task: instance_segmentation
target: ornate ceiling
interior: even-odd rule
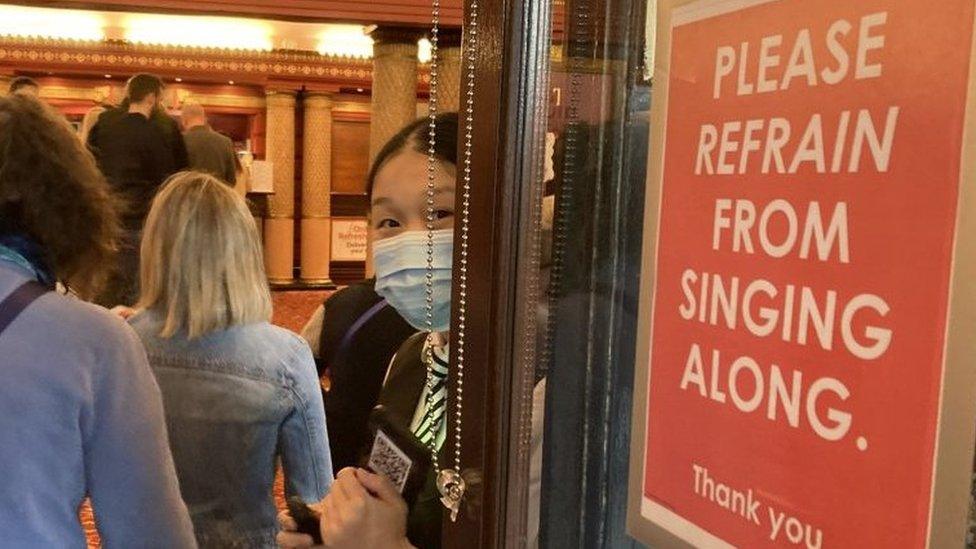
[[[67,40],[0,37],[0,67],[7,66],[30,71],[100,74],[105,71],[107,77],[122,74],[126,75],[138,72],[152,72],[170,78],[223,81],[232,80],[242,84],[256,84],[273,87],[276,82],[286,88],[305,86],[310,89],[335,91],[342,87],[369,87],[372,74],[372,62],[367,59],[344,58],[306,53],[242,51],[129,44],[108,42],[87,42]]]
[[[38,7],[66,7],[86,9],[122,9],[132,11],[141,11],[233,15],[268,18],[380,24],[428,25],[430,20],[430,0],[98,0],[17,0],[10,2]],[[462,0],[441,0],[441,22],[446,25],[460,25],[462,20]]]

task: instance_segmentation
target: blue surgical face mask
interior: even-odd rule
[[[432,326],[427,323],[427,286],[429,240],[427,231],[415,231],[405,232],[393,237],[377,241],[373,244],[373,255],[376,278],[375,290],[382,297],[412,326],[418,330],[439,332],[448,331],[450,324],[450,312],[453,248],[453,229],[433,231],[433,246],[432,297],[433,313]]]

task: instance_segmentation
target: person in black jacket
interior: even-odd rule
[[[321,376],[328,372],[331,387],[324,395],[327,422],[333,466],[336,471],[358,465],[363,448],[367,446],[370,436],[368,421],[370,412],[376,404],[390,362],[400,345],[416,331],[381,297],[375,292],[375,279],[369,279],[344,288],[331,295],[317,311],[301,333],[311,346]]]
[[[124,205],[125,210],[121,216],[126,234],[119,253],[115,271],[105,292],[97,301],[105,306],[131,305],[138,296],[138,249],[142,226],[155,193],[167,178],[185,166],[185,147],[176,122],[167,116],[160,107],[163,84],[158,77],[147,74],[139,74],[128,80],[125,106],[103,112],[89,135],[88,143],[98,162],[99,167]],[[168,124],[160,121],[160,115],[172,122],[174,134],[183,150],[183,164],[176,156],[173,138],[166,128]]]
[[[188,152],[179,122],[168,114],[158,100],[150,115],[150,119],[162,134],[173,163],[172,168],[174,173],[190,168]],[[156,76],[145,74],[137,74],[130,79],[127,85],[127,95],[118,106],[107,110],[100,115],[98,120],[99,124],[104,117],[106,122],[111,119],[125,116],[129,111],[131,102],[128,94],[128,90],[134,80],[146,77],[158,80],[161,93],[163,88],[163,83]],[[89,146],[93,146],[93,140],[97,138],[94,133],[89,133],[88,142]]]

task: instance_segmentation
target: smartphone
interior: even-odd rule
[[[407,429],[395,420],[387,409],[381,405],[374,408],[370,416],[369,424],[373,435],[373,442],[367,455],[364,460],[363,467],[371,472],[385,476],[395,486],[409,506],[413,505],[426,483],[431,467],[431,457],[429,448],[424,445]]]
[[[292,496],[286,500],[289,513],[298,526],[298,532],[311,536],[315,545],[322,545],[322,541],[320,526],[320,516],[298,497]]]

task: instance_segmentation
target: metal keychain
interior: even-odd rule
[[[460,266],[457,273],[458,297],[455,307],[458,323],[455,331],[457,344],[451,352],[449,376],[454,375],[456,388],[455,405],[456,421],[453,467],[441,469],[436,435],[428,443],[442,504],[449,510],[451,520],[456,521],[467,486],[461,474],[461,458],[463,395],[465,352],[468,245],[472,167],[475,56],[477,40],[478,0],[471,0],[467,11],[469,16],[465,31],[467,38],[462,60],[467,74],[465,101],[462,167],[462,203],[460,219]],[[440,0],[432,0],[431,60],[430,69],[430,96],[428,106],[429,124],[427,158],[427,234],[426,318],[428,335],[423,358],[427,369],[428,407],[436,380],[433,367],[433,289],[435,216],[434,207],[435,183],[437,165],[436,146],[438,104],[439,34]],[[440,420],[445,422],[446,414]]]

